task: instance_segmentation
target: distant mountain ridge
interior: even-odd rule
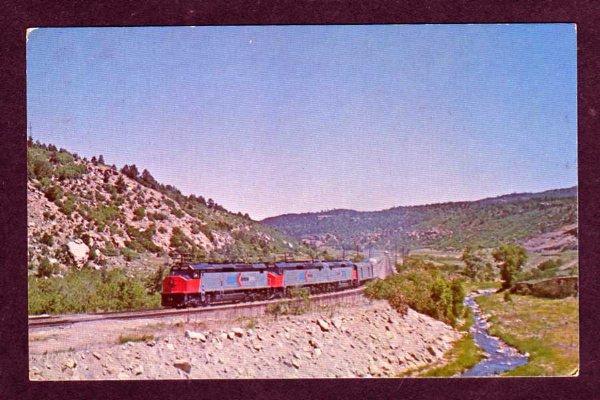
[[[519,241],[557,229],[564,225],[576,223],[577,199],[577,186],[555,189],[533,193],[513,193],[472,201],[462,201],[410,206],[401,206],[379,211],[360,211],[345,209],[306,213],[288,214],[267,218],[261,222],[312,245],[352,248],[357,245],[390,248],[396,246],[425,246],[437,248],[459,248],[467,245],[494,246],[504,241]]]

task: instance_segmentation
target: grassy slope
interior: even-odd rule
[[[506,374],[512,376],[569,376],[579,367],[579,348],[578,299],[573,298],[561,299],[543,299],[530,296],[512,295],[512,302],[504,302],[500,293],[487,297],[480,297],[476,299],[483,312],[491,315],[489,320],[491,324],[490,333],[523,352],[529,352],[531,362]]]

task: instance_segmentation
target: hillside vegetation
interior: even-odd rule
[[[522,242],[527,239],[577,222],[577,187],[536,193],[513,194],[469,202],[455,202],[405,207],[397,207],[382,211],[364,212],[349,210],[334,210],[315,213],[289,214],[264,219],[263,223],[313,245],[353,249],[357,244],[362,247],[370,246],[391,249],[395,247],[406,246],[412,248],[461,249],[467,246],[494,247],[506,242]]]
[[[139,173],[136,166],[125,165],[120,171],[114,166],[106,165],[102,156],[88,160],[52,145],[48,146],[30,141],[28,147],[28,242],[30,275],[52,276],[85,266],[95,269],[118,267],[137,270],[154,268],[169,261],[169,254],[189,253],[194,261],[249,261],[268,258],[284,253],[290,253],[300,257],[311,255],[311,250],[294,239],[286,237],[274,229],[252,220],[246,215],[231,213],[212,200],[193,195],[186,196],[172,186],[159,184],[146,169]]]

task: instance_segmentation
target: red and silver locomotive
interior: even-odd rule
[[[162,305],[166,307],[177,307],[198,306],[218,303],[248,301],[269,299],[286,296],[290,288],[308,288],[311,293],[318,293],[356,287],[373,278],[373,265],[369,262],[356,263],[345,260],[328,262],[322,261],[255,263],[201,263],[193,264],[181,262],[173,266],[162,284]]]

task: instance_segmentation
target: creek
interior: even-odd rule
[[[528,363],[528,357],[518,352],[518,350],[508,345],[498,338],[489,334],[489,323],[484,316],[479,306],[475,301],[475,297],[481,295],[488,296],[495,290],[486,290],[472,293],[465,297],[464,303],[472,312],[474,320],[470,332],[475,342],[485,353],[486,358],[462,374],[463,377],[481,377],[497,375],[511,370]]]

